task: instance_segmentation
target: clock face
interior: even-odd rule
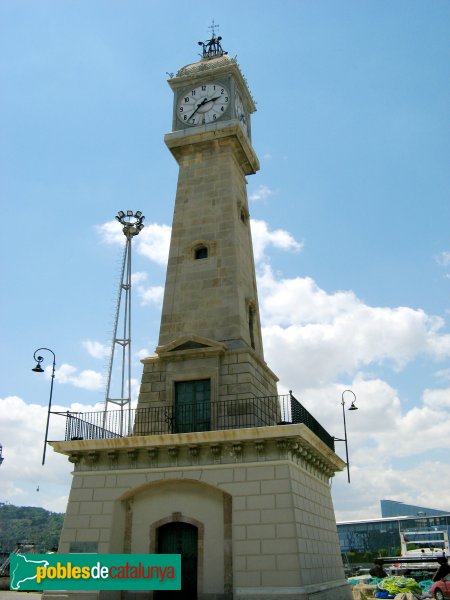
[[[246,114],[243,105],[242,101],[239,95],[236,92],[234,106],[235,104],[235,111],[236,117],[239,121],[239,122],[245,133],[248,131]]]
[[[226,113],[230,100],[230,94],[226,87],[218,83],[208,83],[186,91],[179,97],[177,105],[177,115],[180,120],[187,125],[194,126],[211,123],[219,119]]]

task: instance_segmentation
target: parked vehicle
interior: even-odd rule
[[[429,591],[432,596],[437,600],[443,600],[450,599],[450,575],[447,576],[440,580],[434,583]]]

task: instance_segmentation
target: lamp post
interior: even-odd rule
[[[356,396],[352,390],[347,389],[342,392],[341,402],[343,415],[344,431],[344,439],[334,437],[335,441],[345,441],[346,459],[347,467],[348,483],[350,483],[350,470],[348,448],[348,439],[346,425],[345,408],[345,404],[344,395],[348,392],[352,394],[354,399],[351,403],[351,405],[348,410],[353,411],[359,409],[355,405],[356,400]]]
[[[129,210],[125,212],[121,210],[117,214],[115,218],[122,226],[122,230],[126,238],[126,242],[124,250],[118,300],[116,307],[114,330],[108,371],[103,422],[103,427],[106,433],[107,414],[110,403],[120,406],[120,435],[123,435],[124,421],[127,426],[127,434],[131,434],[131,298],[132,276],[131,260],[132,240],[143,230],[145,217],[142,212]],[[115,375],[119,374],[117,367],[120,361],[121,384],[119,394],[112,394],[112,386],[113,368],[116,364]],[[118,334],[119,323],[121,313],[123,318],[123,324],[122,335]],[[124,414],[124,407],[128,407],[128,415]],[[117,346],[121,346],[119,357],[117,351]],[[118,382],[114,381],[116,392],[118,387]]]
[[[50,393],[49,398],[47,419],[45,437],[44,444],[42,461],[42,465],[45,465],[46,447],[48,437],[49,421],[51,409],[52,400],[53,388],[55,373],[55,354],[51,349],[47,348],[38,348],[34,353],[34,359],[36,362],[36,366],[31,370],[38,373],[43,373],[44,371],[41,366],[42,361],[43,362],[44,358],[36,353],[44,350],[49,352],[53,355],[53,359],[51,379]]]

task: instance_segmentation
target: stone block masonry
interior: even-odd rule
[[[200,531],[205,523],[202,545],[204,549],[202,575],[204,598],[212,598],[207,591],[217,589],[217,578],[232,582],[234,598],[313,598],[324,582],[332,588],[335,600],[348,599],[329,488],[329,477],[334,471],[343,467],[343,463],[303,425],[289,425],[238,431],[224,431],[127,438],[128,446],[134,447],[136,468],[131,472],[128,467],[129,453],[122,450],[114,467],[108,457],[108,452],[120,445],[121,440],[99,440],[52,443],[67,453],[76,455],[74,481],[59,551],[65,553],[82,546],[100,553],[145,552],[157,551],[157,525],[175,518],[196,523]],[[158,448],[156,461],[150,466],[148,448]],[[177,455],[176,466],[167,449],[168,438]],[[218,460],[211,451],[211,447],[220,448]],[[233,451],[238,440],[242,450],[238,455]],[[308,449],[308,461],[300,448]],[[96,462],[92,461],[92,453],[97,453]],[[229,555],[224,556],[225,548],[229,548]],[[225,595],[225,582],[221,591]]]

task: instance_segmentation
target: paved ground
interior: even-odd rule
[[[41,600],[42,596],[41,593],[35,592],[26,592],[4,591],[0,591],[0,600]]]

